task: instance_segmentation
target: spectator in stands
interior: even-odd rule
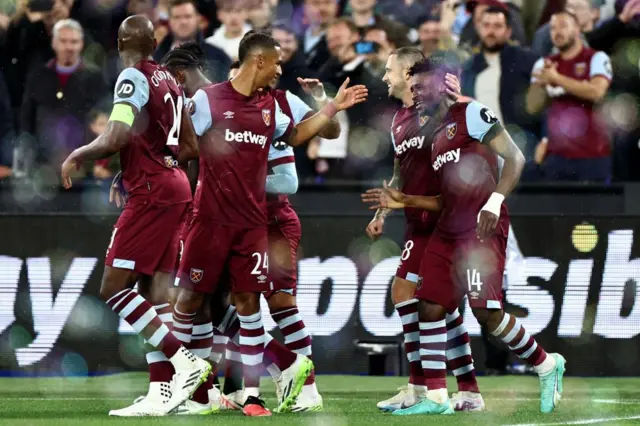
[[[199,16],[195,4],[193,0],[173,0],[169,7],[169,20],[170,32],[160,44],[154,54],[154,59],[158,62],[171,50],[181,44],[188,42],[197,42],[202,48],[205,55],[207,74],[210,79],[214,82],[220,82],[225,81],[228,73],[231,60],[223,50],[213,45],[204,42],[204,38],[198,26],[199,20]]]
[[[292,28],[284,21],[276,21],[272,27],[272,36],[280,43],[282,58],[282,69],[283,73],[279,81],[278,87],[284,90],[288,90],[305,100],[310,101],[298,83],[297,78],[316,78],[316,73],[308,69],[303,54],[299,48],[299,42]]]
[[[389,40],[389,36],[382,25],[374,25],[367,28],[364,33],[364,41],[372,43],[374,47],[374,52],[366,55],[366,60],[365,65],[369,72],[375,77],[381,79],[385,73],[386,62],[392,52],[398,47],[393,41]]]
[[[376,13],[377,0],[349,0],[349,5],[351,9],[351,18],[355,24],[360,29],[360,33],[363,37],[368,27],[373,26],[383,29],[386,33],[388,38],[395,41],[393,42],[400,47],[408,46],[410,43],[408,37],[409,29],[401,23],[392,20],[382,15]]]
[[[35,159],[38,164],[50,164],[57,170],[69,152],[85,143],[86,115],[107,92],[100,70],[91,69],[83,62],[80,56],[83,48],[83,29],[76,20],[66,19],[57,22],[53,29],[52,46],[56,57],[46,64],[32,69],[27,81],[21,112],[20,129],[36,146]]]
[[[302,36],[303,51],[307,59],[306,62],[308,68],[314,71],[318,71],[331,57],[327,46],[326,33],[329,24],[335,20],[338,12],[338,0],[304,0],[304,19],[307,23],[307,27]]]
[[[587,42],[584,34],[591,32],[594,28],[600,16],[600,8],[604,0],[567,0],[565,8],[577,17],[579,26],[583,37],[583,42]],[[547,56],[553,53],[558,53],[553,44],[551,36],[550,22],[537,29],[532,44],[532,49],[538,56]]]
[[[0,73],[0,180],[11,175],[11,171],[15,134],[14,129],[13,114],[10,102],[9,92],[4,80],[2,73]]]
[[[231,0],[216,0],[216,4],[218,8],[217,16],[222,24],[214,33],[211,37],[207,38],[206,42],[221,49],[233,60],[237,60],[239,44],[242,38],[252,27],[247,23],[248,15],[247,5],[245,1]]]
[[[495,112],[500,122],[508,126],[515,125],[519,130],[509,128],[512,135],[520,135],[524,129],[528,135],[529,153],[533,153],[535,145],[539,139],[539,119],[526,113],[526,95],[531,77],[531,70],[538,57],[527,49],[514,45],[510,41],[512,30],[509,23],[509,11],[504,7],[491,6],[484,11],[479,24],[481,43],[481,51],[470,58],[463,66],[462,85],[462,93],[473,98],[486,105]]]
[[[421,50],[425,57],[429,57],[434,53],[440,49],[440,18],[436,15],[426,15],[418,25],[418,33],[420,46]]]
[[[527,110],[534,114],[542,112],[549,102],[547,113],[548,143],[542,142],[537,149],[539,158],[543,161],[539,171],[543,179],[564,180],[608,181],[611,175],[611,149],[607,126],[597,107],[598,103],[606,96],[612,77],[612,67],[608,56],[603,52],[594,50],[585,46],[580,37],[580,28],[576,16],[566,10],[551,17],[551,31],[553,43],[560,53],[538,60],[534,66],[532,80],[527,97]]]
[[[484,11],[491,6],[496,7],[501,7],[508,11],[510,20],[509,23],[511,30],[511,39],[517,42],[523,46],[527,44],[519,8],[512,3],[504,2],[500,0],[468,0],[466,4],[467,11],[472,14],[472,18],[467,23],[463,29],[460,37],[459,44],[463,49],[471,51],[474,47],[478,45],[480,41],[479,35],[481,22]]]
[[[89,143],[106,131],[108,124],[109,116],[107,112],[99,109],[94,109],[89,114],[89,128],[87,142]],[[98,180],[104,180],[111,179],[114,175],[113,171],[110,166],[110,163],[120,156],[112,156],[114,157],[96,161],[94,162],[93,171],[94,178]]]
[[[250,24],[253,28],[262,28],[267,26],[271,23],[272,19],[272,8],[270,2],[272,0],[251,0],[249,5],[248,12],[248,20]]]
[[[11,105],[17,112],[21,106],[27,76],[33,69],[45,63],[53,57],[54,53],[51,48],[51,36],[54,25],[59,21],[69,17],[70,9],[73,4],[73,0],[54,0],[51,12],[33,12],[28,9],[28,2],[23,2],[8,28],[0,52],[0,61],[6,82],[11,82],[8,86],[11,100]]]
[[[441,6],[441,0],[377,0],[377,8],[381,16],[385,16],[390,20],[396,21],[410,28],[418,28],[424,15],[434,16],[438,14]]]

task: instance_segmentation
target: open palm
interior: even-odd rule
[[[344,110],[367,100],[368,94],[368,89],[363,85],[356,85],[351,87],[347,87],[350,80],[348,77],[341,86],[333,101],[338,110]]]

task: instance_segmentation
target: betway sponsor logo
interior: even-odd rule
[[[415,148],[420,149],[423,147],[425,138],[424,136],[417,136],[407,140],[403,140],[402,143],[394,147],[395,151],[398,156],[402,154],[411,148]]]
[[[57,340],[97,263],[98,258],[76,258],[72,261],[60,286],[54,285],[58,290],[54,298],[53,293],[53,288],[50,257],[27,258],[25,262],[19,258],[0,255],[0,334],[9,328],[16,320],[14,313],[16,309],[15,305],[19,282],[22,269],[26,265],[26,275],[28,280],[31,309],[33,320],[33,329],[36,334],[34,340],[25,347],[15,349],[16,358],[19,366],[29,366],[41,361],[53,348]]]
[[[248,143],[257,144],[264,148],[267,142],[267,137],[263,135],[257,135],[249,131],[239,132],[233,132],[226,128],[225,133],[225,140],[229,142],[241,142]]]
[[[438,155],[433,163],[433,168],[436,172],[440,168],[445,164],[451,162],[455,163],[459,162],[460,158],[460,148],[448,151],[443,154]]]

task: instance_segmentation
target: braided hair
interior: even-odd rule
[[[168,52],[162,59],[162,64],[167,67],[172,74],[181,69],[198,69],[203,70],[205,65],[205,57],[204,52],[198,43],[192,42],[183,44]]]

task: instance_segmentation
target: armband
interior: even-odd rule
[[[118,121],[126,124],[132,126],[135,117],[132,106],[124,103],[118,103],[114,105],[112,112],[110,116],[109,121]]]

